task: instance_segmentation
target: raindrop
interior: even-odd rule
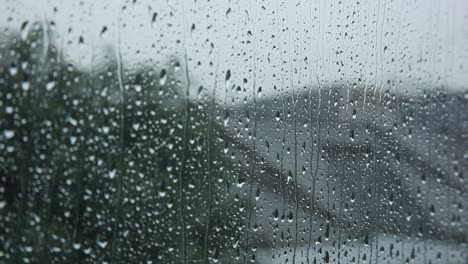
[[[15,132],[12,130],[4,130],[4,136],[5,138],[10,139],[14,137],[15,136]]]
[[[29,21],[26,21],[22,23],[21,27],[21,31],[20,35],[22,40],[25,41],[27,38],[30,30],[31,24]]]
[[[110,179],[113,179],[114,178],[116,174],[116,170],[115,169],[110,171],[109,171],[108,175]]]
[[[225,81],[226,88],[227,87],[231,86],[230,85],[231,72],[229,68],[226,72]]]
[[[276,208],[273,213],[273,216],[275,221],[278,220],[279,214],[278,209]]]
[[[102,248],[106,248],[108,244],[108,242],[106,241],[97,241],[97,245]]]
[[[21,87],[23,91],[28,91],[30,88],[30,83],[31,82],[25,81],[21,83]]]
[[[105,37],[105,35],[108,30],[107,26],[103,26],[101,30],[100,35],[101,37]]]
[[[48,82],[46,85],[46,90],[49,91],[50,91],[55,87],[56,83],[55,81],[51,81],[53,82]]]
[[[164,69],[162,69],[159,76],[159,82],[161,86],[164,86],[166,83],[166,77],[167,79],[166,70]]]

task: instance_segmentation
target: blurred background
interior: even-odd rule
[[[0,262],[12,263],[468,263],[468,184],[465,177],[468,166],[468,74],[465,63],[468,57],[468,5],[462,1],[321,1],[182,1],[0,1],[0,113]]]

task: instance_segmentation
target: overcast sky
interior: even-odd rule
[[[405,92],[414,92],[416,87],[438,87],[445,85],[449,89],[466,90],[468,81],[468,28],[468,2],[461,0],[446,1],[414,0],[390,0],[335,1],[322,0],[302,1],[238,1],[220,0],[101,1],[0,0],[1,26],[13,30],[19,30],[24,21],[39,21],[45,24],[55,23],[55,27],[51,29],[62,44],[66,57],[78,67],[89,69],[92,63],[99,65],[106,47],[113,51],[120,50],[125,70],[130,70],[142,64],[161,68],[171,56],[180,60],[183,66],[187,55],[189,73],[193,85],[202,85],[209,90],[219,86],[224,87],[216,94],[223,97],[226,71],[230,69],[232,77],[228,84],[243,84],[246,78],[246,90],[253,85],[261,86],[263,96],[276,93],[274,86],[281,87],[288,91],[293,88],[299,90],[306,86],[318,87],[345,83],[389,88]],[[79,44],[80,37],[84,42]]]

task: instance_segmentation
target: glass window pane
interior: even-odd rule
[[[333,1],[189,0],[59,1],[2,0],[0,22],[0,263],[468,263],[468,209],[468,65],[468,4],[462,1],[416,1],[393,0]]]

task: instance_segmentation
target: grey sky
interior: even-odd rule
[[[172,56],[182,60],[187,53],[189,71],[193,85],[202,85],[209,91],[215,87],[214,77],[217,76],[217,87],[223,87],[217,94],[223,97],[225,72],[229,69],[232,73],[232,83],[241,84],[247,79],[246,90],[253,85],[254,74],[257,87],[262,86],[262,96],[276,93],[274,85],[287,91],[303,89],[307,86],[318,87],[346,83],[382,89],[394,89],[407,93],[415,92],[415,87],[439,87],[443,85],[450,89],[465,90],[468,77],[466,66],[468,55],[468,12],[468,4],[462,0],[444,1],[391,1],[387,0],[339,1],[314,0],[310,1],[190,1],[173,0],[157,1],[62,1],[30,0],[12,1],[2,0],[0,7],[2,13],[1,26],[19,30],[23,21],[54,21],[56,26],[53,30],[63,47],[67,58],[79,67],[89,69],[94,55],[94,64],[99,65],[105,46],[121,50],[125,70],[130,70],[141,63],[159,68]],[[80,36],[85,41],[78,45]]]

